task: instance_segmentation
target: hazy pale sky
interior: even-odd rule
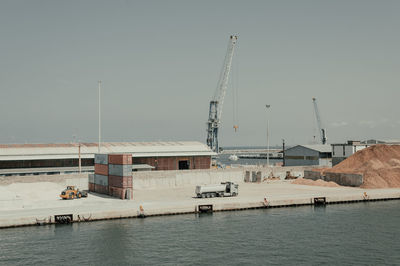
[[[229,35],[238,34],[238,40],[233,62],[233,79],[230,84],[238,89],[238,133],[233,132],[233,100],[232,87],[228,87],[223,113],[219,139],[221,146],[266,145],[266,103],[271,105],[269,116],[271,132],[271,144],[280,144],[283,137],[289,145],[311,143],[315,131],[312,97],[317,97],[322,120],[327,129],[329,142],[342,142],[348,139],[399,139],[400,121],[399,112],[400,86],[400,1],[213,1],[13,1],[0,0],[0,143],[26,143],[71,142],[75,134],[77,140],[89,142],[97,140],[97,81],[102,79],[102,135],[104,141],[167,141],[194,140],[205,142],[209,103],[214,93],[226,51]]]

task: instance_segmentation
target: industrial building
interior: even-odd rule
[[[383,140],[369,139],[371,140],[360,141],[356,141],[350,140],[345,143],[335,144],[331,144],[332,148],[332,166],[334,166],[338,164],[342,161],[344,160],[358,151],[359,151],[370,146],[379,144],[394,145],[399,145],[400,141],[398,140]]]
[[[331,144],[332,148],[332,166],[334,166],[338,164],[342,161],[344,160],[358,151],[375,144],[376,142],[373,144],[366,144],[367,142],[362,143],[359,141],[352,141],[350,140],[346,142],[348,143],[340,144]]]
[[[312,165],[327,166],[331,166],[332,162],[332,151],[330,145],[297,145],[284,151],[284,158],[285,166],[299,166]]]
[[[174,170],[197,169],[209,169],[211,165],[211,156],[216,154],[205,145],[199,142],[192,142],[186,141],[184,142],[113,142],[101,143],[100,152],[97,143],[44,144],[6,144],[0,145],[0,175],[23,174],[60,173],[70,173],[79,171],[90,172],[94,172],[94,154],[99,153],[132,153],[133,171],[146,170]]]

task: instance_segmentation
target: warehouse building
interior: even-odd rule
[[[366,141],[362,143],[359,141],[352,141],[350,140],[346,142],[348,143],[336,144],[331,144],[332,146],[332,166],[334,166],[340,163],[340,162],[344,160],[358,151],[363,149],[372,145],[377,145],[375,144],[379,142]]]
[[[285,150],[284,154],[284,158],[285,166],[299,166],[312,165],[327,166],[331,166],[332,162],[332,153],[330,145],[298,145],[291,148]]]
[[[369,139],[371,140],[360,141],[356,141],[350,140],[346,142],[348,143],[331,144],[332,148],[332,166],[339,164],[339,163],[355,153],[367,147],[379,144],[394,145],[399,145],[400,141],[398,140],[383,140]]]
[[[94,154],[99,153],[98,147],[98,143],[73,143],[69,144],[6,144],[0,145],[0,175],[20,174],[63,173],[70,173],[79,171],[88,172],[94,172]],[[211,156],[216,155],[206,145],[199,142],[111,142],[101,144],[100,153],[132,153],[133,171],[146,170],[179,170],[202,169],[209,169],[211,165]]]

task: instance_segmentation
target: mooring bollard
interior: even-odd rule
[[[264,199],[263,203],[265,207],[269,207],[270,203],[265,196]]]
[[[370,197],[365,191],[363,194],[363,200],[369,200],[370,198]]]
[[[145,214],[144,209],[142,205],[140,205],[138,213],[138,217],[141,218],[145,218]]]

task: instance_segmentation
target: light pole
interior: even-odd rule
[[[79,144],[78,148],[79,158],[78,160],[79,172],[81,175],[81,144],[79,140],[78,146]]]
[[[268,111],[271,106],[272,105],[267,104],[266,106],[267,114],[267,167],[269,167],[269,122]]]
[[[101,139],[101,93],[101,81],[98,81],[98,106],[99,110],[98,111],[98,117],[99,121],[98,126],[98,153],[100,153]]]
[[[286,140],[282,139],[282,144],[283,158],[283,162],[282,166],[285,166],[285,141]]]

